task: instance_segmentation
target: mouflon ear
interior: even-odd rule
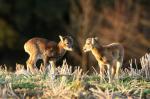
[[[60,40],[63,42],[63,36],[59,35]]]
[[[96,43],[94,42],[97,41],[98,41],[98,37],[93,37],[92,40],[92,44]]]
[[[70,36],[68,36],[71,41],[73,42],[73,38]]]
[[[98,41],[98,37],[94,37],[95,40]]]
[[[69,36],[70,39],[73,39],[71,38],[73,37]]]
[[[95,38],[92,38],[92,44],[94,44],[94,42]]]

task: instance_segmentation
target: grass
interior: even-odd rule
[[[150,54],[147,54],[141,58],[141,64],[142,68],[141,70],[133,69],[131,64],[130,70],[122,71],[120,74],[119,80],[115,80],[111,83],[108,83],[108,79],[106,78],[105,80],[101,80],[99,75],[95,73],[94,73],[90,75],[83,74],[81,69],[79,68],[75,68],[77,69],[73,72],[72,73],[70,66],[67,65],[66,61],[64,61],[62,67],[57,67],[58,73],[55,77],[55,79],[52,78],[50,73],[44,74],[46,73],[39,72],[35,74],[32,74],[28,73],[23,67],[25,66],[18,64],[16,66],[21,68],[15,72],[8,72],[6,67],[2,68],[1,66],[0,71],[0,97],[5,99],[6,98],[24,99],[29,98],[38,99],[128,99],[126,98],[135,99],[145,99],[149,97],[150,97],[150,68],[149,70],[150,64]]]

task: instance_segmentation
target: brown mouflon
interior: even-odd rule
[[[36,66],[36,62],[40,59],[42,59],[44,64],[42,68],[43,72],[44,71],[46,67],[49,63],[49,61],[51,61],[56,62],[59,58],[63,57],[63,56],[66,52],[67,51],[71,51],[73,50],[72,46],[73,44],[73,40],[71,36],[59,36],[60,40],[60,42],[59,43],[55,43],[57,42],[46,40],[48,39],[40,38],[36,37],[29,40],[24,44],[24,48],[25,52],[27,52],[29,54],[29,58],[26,63],[27,65],[27,71],[29,71],[33,73],[35,72]]]
[[[118,79],[119,73],[119,71],[122,65],[124,56],[124,49],[122,45],[118,43],[114,43],[107,45],[105,45],[103,46],[98,43],[98,39],[97,37],[95,38],[87,38],[85,44],[83,48],[83,51],[86,52],[91,51],[94,56],[98,62],[100,69],[100,74],[101,78],[102,78],[106,68],[108,74],[109,80],[110,83],[113,78],[114,78],[115,74]]]

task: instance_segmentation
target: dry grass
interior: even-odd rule
[[[74,72],[71,71],[72,69],[70,65],[69,67],[66,61],[64,61],[62,67],[58,67],[56,70],[55,78],[51,79],[52,74],[48,73],[44,73],[40,72],[35,74],[31,74],[29,73],[25,70],[23,65],[17,64],[16,63],[16,67],[17,71],[15,73],[9,72],[8,73],[7,68],[0,68],[0,97],[5,99],[7,98],[24,99],[28,98],[37,99],[68,99],[114,99],[118,98],[125,99],[134,99],[145,98],[150,96],[150,80],[149,76],[150,72],[150,54],[146,54],[146,55],[142,57],[140,61],[141,63],[142,68],[141,70],[133,69],[131,64],[131,71],[127,70],[121,72],[120,79],[116,80],[112,83],[106,83],[108,82],[108,78],[101,80],[99,75],[97,73],[93,73],[92,75],[83,74],[81,68],[77,67]],[[130,63],[132,62],[131,60]]]

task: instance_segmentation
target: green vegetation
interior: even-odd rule
[[[94,73],[90,75],[84,74],[83,74],[81,69],[79,68],[75,69],[75,70],[72,74],[71,69],[66,62],[67,61],[64,61],[62,67],[58,67],[57,69],[57,73],[54,80],[51,76],[53,76],[49,73],[46,74],[42,72],[39,72],[35,74],[30,74],[23,68],[21,68],[14,73],[10,72],[8,72],[6,68],[1,68],[0,71],[0,82],[1,94],[0,94],[2,98],[14,97],[17,98],[24,98],[31,97],[38,98],[40,97],[45,99],[46,98],[59,99],[59,98],[63,99],[67,98],[92,99],[99,99],[97,98],[104,99],[114,99],[118,98],[125,99],[130,97],[139,99],[146,98],[150,96],[150,76],[146,78],[146,75],[150,74],[150,69],[144,69],[150,67],[150,63],[149,58],[150,58],[150,54],[146,54],[145,56],[141,58],[141,63],[144,62],[142,66],[143,66],[141,70],[133,69],[131,65],[130,72],[129,70],[121,71],[120,77],[119,80],[115,80],[111,83],[108,83],[108,79],[107,76],[104,80],[100,80],[100,76],[98,74]],[[19,67],[23,67],[22,65],[18,64],[15,66]]]

